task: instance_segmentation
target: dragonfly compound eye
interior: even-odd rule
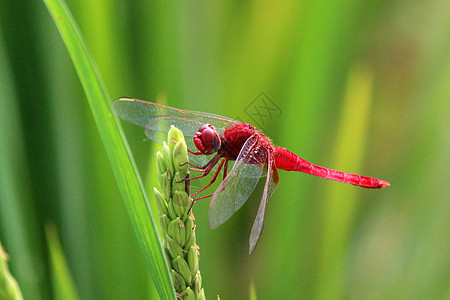
[[[213,126],[209,124],[203,124],[200,128],[194,137],[194,142],[199,151],[207,155],[217,152],[220,146],[220,140]]]

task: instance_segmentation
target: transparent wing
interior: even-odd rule
[[[264,171],[267,160],[267,149],[261,146],[259,142],[259,135],[254,134],[245,142],[233,167],[223,182],[219,186],[215,192],[210,203],[209,216],[209,223],[211,228],[216,228],[230,218],[246,201],[256,186]]]
[[[268,201],[276,189],[278,185],[279,181],[277,170],[273,156],[270,148],[269,151],[267,167],[267,176],[262,198],[259,207],[251,232],[249,240],[249,255],[253,252],[259,240],[262,233],[264,223],[265,209]]]
[[[219,135],[223,133],[225,129],[239,123],[238,121],[228,118],[212,114],[178,109],[158,104],[135,99],[125,98],[119,98],[112,103],[113,107],[121,118],[144,128],[146,136],[150,139],[156,142],[161,143],[166,140],[168,131],[171,125],[175,126],[183,132],[189,150],[195,151],[197,150],[193,142],[193,137],[200,127],[204,124],[208,123],[214,126]],[[199,156],[190,155],[190,159],[196,164],[203,165],[212,157],[203,155]]]
[[[159,104],[144,101],[136,99],[124,98],[119,98],[113,102],[113,106],[121,118],[142,127],[151,130],[167,132],[167,124],[171,125],[175,125],[182,131],[185,136],[193,137],[201,125],[208,123],[214,126],[219,134],[222,134],[225,129],[239,123],[238,121],[225,117],[208,113],[185,110],[170,107]],[[149,126],[150,121],[154,124]],[[153,139],[153,135],[148,137]],[[156,142],[161,142],[157,140]]]
[[[152,140],[160,143],[167,140],[167,134],[171,124],[178,128],[183,132],[188,149],[195,152],[198,151],[193,141],[193,137],[198,130],[202,124],[196,121],[184,119],[179,117],[157,116],[150,121],[147,125],[145,129],[145,135]],[[189,152],[189,161],[199,166],[204,166],[207,162],[211,160],[214,155],[195,155]]]

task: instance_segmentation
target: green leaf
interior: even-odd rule
[[[118,186],[123,198],[140,245],[143,250],[154,283],[161,299],[175,299],[175,295],[173,290],[167,262],[165,260],[162,247],[143,187],[142,181],[138,173],[134,160],[122,129],[115,114],[111,109],[109,96],[104,86],[103,82],[82,38],[81,34],[64,2],[56,0],[44,0],[57,26],[71,57],[85,92],[114,173]]]
[[[256,288],[254,283],[253,280],[251,280],[249,286],[249,300],[257,300]]]
[[[58,235],[56,228],[53,224],[48,224],[46,227],[46,232],[50,257],[51,264],[52,278],[53,280],[52,285],[55,299],[74,300],[80,299],[77,293],[76,288],[74,283],[68,266],[66,260]]]

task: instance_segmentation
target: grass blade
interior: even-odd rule
[[[62,1],[54,0],[44,0],[58,28],[74,64],[85,92],[114,173],[120,191],[124,200],[134,228],[148,264],[150,272],[159,295],[163,299],[174,299],[175,295],[172,286],[167,264],[165,260],[159,237],[148,204],[141,180],[124,134],[115,114],[111,109],[109,102],[109,97],[104,85],[83,41],[80,33],[67,7]]]
[[[46,227],[46,232],[49,251],[51,264],[52,276],[52,284],[54,297],[55,299],[76,300],[80,299],[77,293],[76,288],[69,270],[63,250],[60,243],[57,230],[54,224],[49,223]]]

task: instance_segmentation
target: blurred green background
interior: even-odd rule
[[[201,255],[200,266],[207,299],[247,299],[252,281],[259,299],[450,299],[450,211],[449,190],[450,6],[447,0],[364,1],[360,0],[286,1],[171,2],[99,0],[93,1],[69,0],[68,5],[79,25],[113,99],[122,96],[162,102],[175,107],[215,113],[252,123],[256,121],[274,142],[319,165],[388,180],[393,186],[382,190],[367,190],[298,173],[280,171],[280,186],[268,205],[264,232],[254,255],[248,256],[248,238],[260,197],[260,188],[238,213],[216,230],[209,229],[207,221],[208,201],[200,201],[195,206],[197,237]],[[43,3],[36,1],[1,0],[0,8],[0,239],[10,256],[10,266],[27,299],[65,299],[57,276],[65,266],[63,257],[54,260],[49,251],[59,242],[52,229],[56,228],[75,287],[81,299],[153,299],[157,298],[80,84],[64,45]],[[154,144],[145,140],[144,129],[123,123],[139,167],[150,189],[154,184]],[[271,116],[255,100],[264,91],[282,112]],[[255,108],[268,115],[263,119],[255,119]]]

